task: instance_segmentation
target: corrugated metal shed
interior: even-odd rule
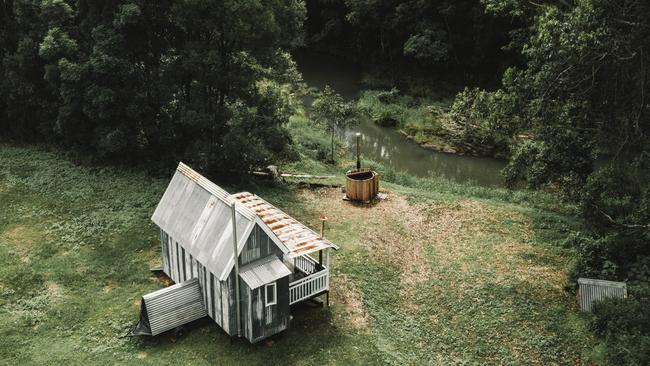
[[[578,279],[580,300],[581,311],[591,312],[595,303],[608,298],[627,298],[627,288],[625,282],[618,282],[603,280],[580,278]]]
[[[195,278],[148,294],[142,297],[142,304],[140,325],[149,326],[150,334],[154,336],[161,333],[206,316],[207,314],[199,284],[198,279]]]
[[[246,265],[240,269],[240,276],[246,283],[250,289],[255,289],[265,284],[270,283],[279,279],[290,275],[291,271],[275,256],[269,256]]]
[[[309,228],[261,198],[248,192],[241,192],[231,196],[256,213],[257,215],[273,233],[287,248],[289,252],[288,258],[292,258],[328,248],[333,248],[338,250],[338,246],[327,240]]]

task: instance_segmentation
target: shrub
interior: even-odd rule
[[[387,104],[396,103],[398,99],[399,95],[399,90],[396,88],[392,88],[391,90],[387,91],[382,91],[378,92],[376,96],[378,101],[382,103]]]
[[[304,116],[295,115],[290,118],[288,126],[291,136],[293,149],[298,153],[318,161],[325,161],[329,158],[330,150],[330,138],[322,127],[318,126],[314,123]]]
[[[489,92],[477,89],[466,89],[457,95],[449,112],[451,136],[455,143],[472,146],[475,151],[485,155],[506,154],[509,150],[509,140],[519,122],[511,116],[516,114],[512,112],[517,108],[516,101],[512,96],[500,90],[495,92]]]
[[[610,365],[650,365],[650,291],[646,288],[632,288],[629,299],[610,299],[594,304],[594,315],[591,325],[596,334],[605,341],[605,356]]]
[[[394,127],[398,126],[398,121],[393,110],[388,109],[384,109],[373,115],[373,121],[377,124],[384,127]]]

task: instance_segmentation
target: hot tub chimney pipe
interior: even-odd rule
[[[356,140],[357,146],[356,150],[357,154],[357,160],[356,167],[358,171],[361,167],[360,156],[360,145],[361,133],[357,132],[356,135]]]

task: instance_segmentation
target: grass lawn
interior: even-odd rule
[[[382,184],[389,198],[373,206],[359,206],[342,201],[340,188],[300,189],[297,185],[273,186],[263,181],[250,181],[228,190],[249,190],[261,196],[316,229],[320,212],[330,217],[325,235],[342,247],[333,254],[332,305],[329,309],[304,306],[292,310],[294,318],[289,331],[253,346],[243,340],[232,341],[208,319],[195,322],[176,335],[170,332],[154,338],[122,338],[138,318],[140,296],[164,286],[148,269],[160,263],[158,232],[149,219],[168,180],[110,168],[79,167],[57,153],[0,144],[0,364],[14,365],[47,364],[191,364],[300,365],[323,364],[583,364],[596,343],[573,298],[563,290],[573,253],[559,244],[566,233],[577,228],[565,209],[551,198],[535,194],[463,186],[444,181],[409,180],[406,185]]]

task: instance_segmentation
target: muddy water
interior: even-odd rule
[[[364,119],[356,126],[351,127],[343,132],[350,145],[351,155],[356,151],[356,132],[362,134],[361,153],[365,158],[380,162],[397,170],[420,176],[438,175],[460,182],[472,181],[478,184],[486,186],[503,186],[500,170],[505,166],[505,161],[489,158],[481,158],[443,153],[423,148],[391,128],[380,127],[369,120]],[[359,69],[331,58],[299,55],[295,59],[306,83],[310,86],[321,88],[328,84],[346,99],[350,100],[356,98],[361,89],[361,73]]]

